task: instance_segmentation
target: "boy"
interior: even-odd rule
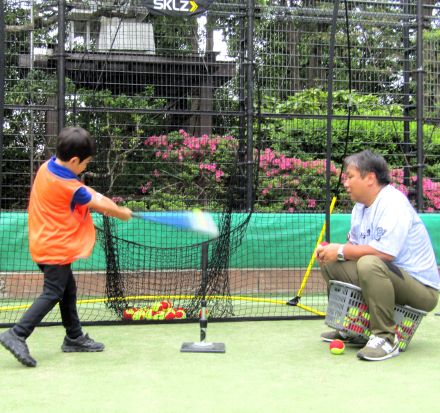
[[[77,177],[84,171],[96,152],[95,141],[86,130],[79,127],[66,127],[59,133],[56,149],[56,155],[42,165],[37,173],[31,192],[28,211],[29,245],[31,256],[44,274],[44,284],[42,293],[25,313],[19,322],[10,329],[0,334],[0,343],[16,357],[25,366],[36,367],[36,360],[30,355],[26,342],[33,330],[58,302],[62,320],[66,333],[61,349],[65,352],[98,352],[104,350],[104,345],[95,341],[83,333],[76,306],[77,293],[75,280],[70,266],[76,259],[88,257],[92,252],[96,237],[93,223],[89,208],[104,214],[124,220],[131,219],[131,210],[125,207],[119,207],[112,201],[83,184]]]

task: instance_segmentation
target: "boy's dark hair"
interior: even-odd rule
[[[78,157],[81,162],[85,159],[96,154],[96,145],[95,141],[86,130],[80,127],[66,127],[61,130],[58,136],[56,148],[56,157],[62,161],[68,161],[74,157]]]
[[[380,185],[386,185],[391,182],[390,177],[388,166],[384,158],[380,155],[374,153],[369,150],[364,150],[362,152],[348,156],[344,161],[345,167],[352,166],[356,167],[359,171],[362,178],[368,173],[371,172],[375,173],[377,180]]]

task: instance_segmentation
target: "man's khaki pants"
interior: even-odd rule
[[[331,279],[356,285],[360,287],[370,313],[370,323],[372,334],[388,339],[392,343],[395,335],[394,310],[395,304],[406,305],[428,312],[436,307],[439,297],[438,291],[419,282],[403,270],[375,256],[367,255],[356,261],[332,262],[321,266],[321,273],[328,286]]]

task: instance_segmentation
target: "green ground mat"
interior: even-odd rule
[[[29,340],[30,350],[39,363],[35,369],[24,368],[6,351],[0,347],[0,412],[17,413],[120,413],[143,412],[178,413],[242,413],[305,412],[369,413],[376,408],[391,413],[433,412],[438,410],[438,385],[440,377],[440,318],[431,313],[425,317],[407,351],[398,357],[381,362],[367,362],[356,359],[356,350],[348,348],[342,356],[333,356],[318,335],[327,328],[322,320],[209,323],[207,340],[226,343],[226,354],[179,353],[182,342],[199,340],[198,324],[89,327],[85,330],[107,345],[103,353],[63,354],[60,349],[64,333],[62,327],[37,328]]]

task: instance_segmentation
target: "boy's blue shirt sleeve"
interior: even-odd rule
[[[78,176],[73,173],[72,171],[65,167],[56,163],[56,157],[55,156],[50,159],[48,166],[48,169],[54,174],[62,178],[67,179],[75,179],[79,180]],[[90,202],[92,198],[92,194],[88,191],[86,187],[80,187],[75,193],[71,202],[70,209],[71,207],[72,212],[77,204],[82,205],[86,204]]]
[[[72,201],[73,207],[77,204],[82,205],[89,203],[91,201],[92,197],[91,193],[85,188],[87,187],[80,187],[75,193]]]

